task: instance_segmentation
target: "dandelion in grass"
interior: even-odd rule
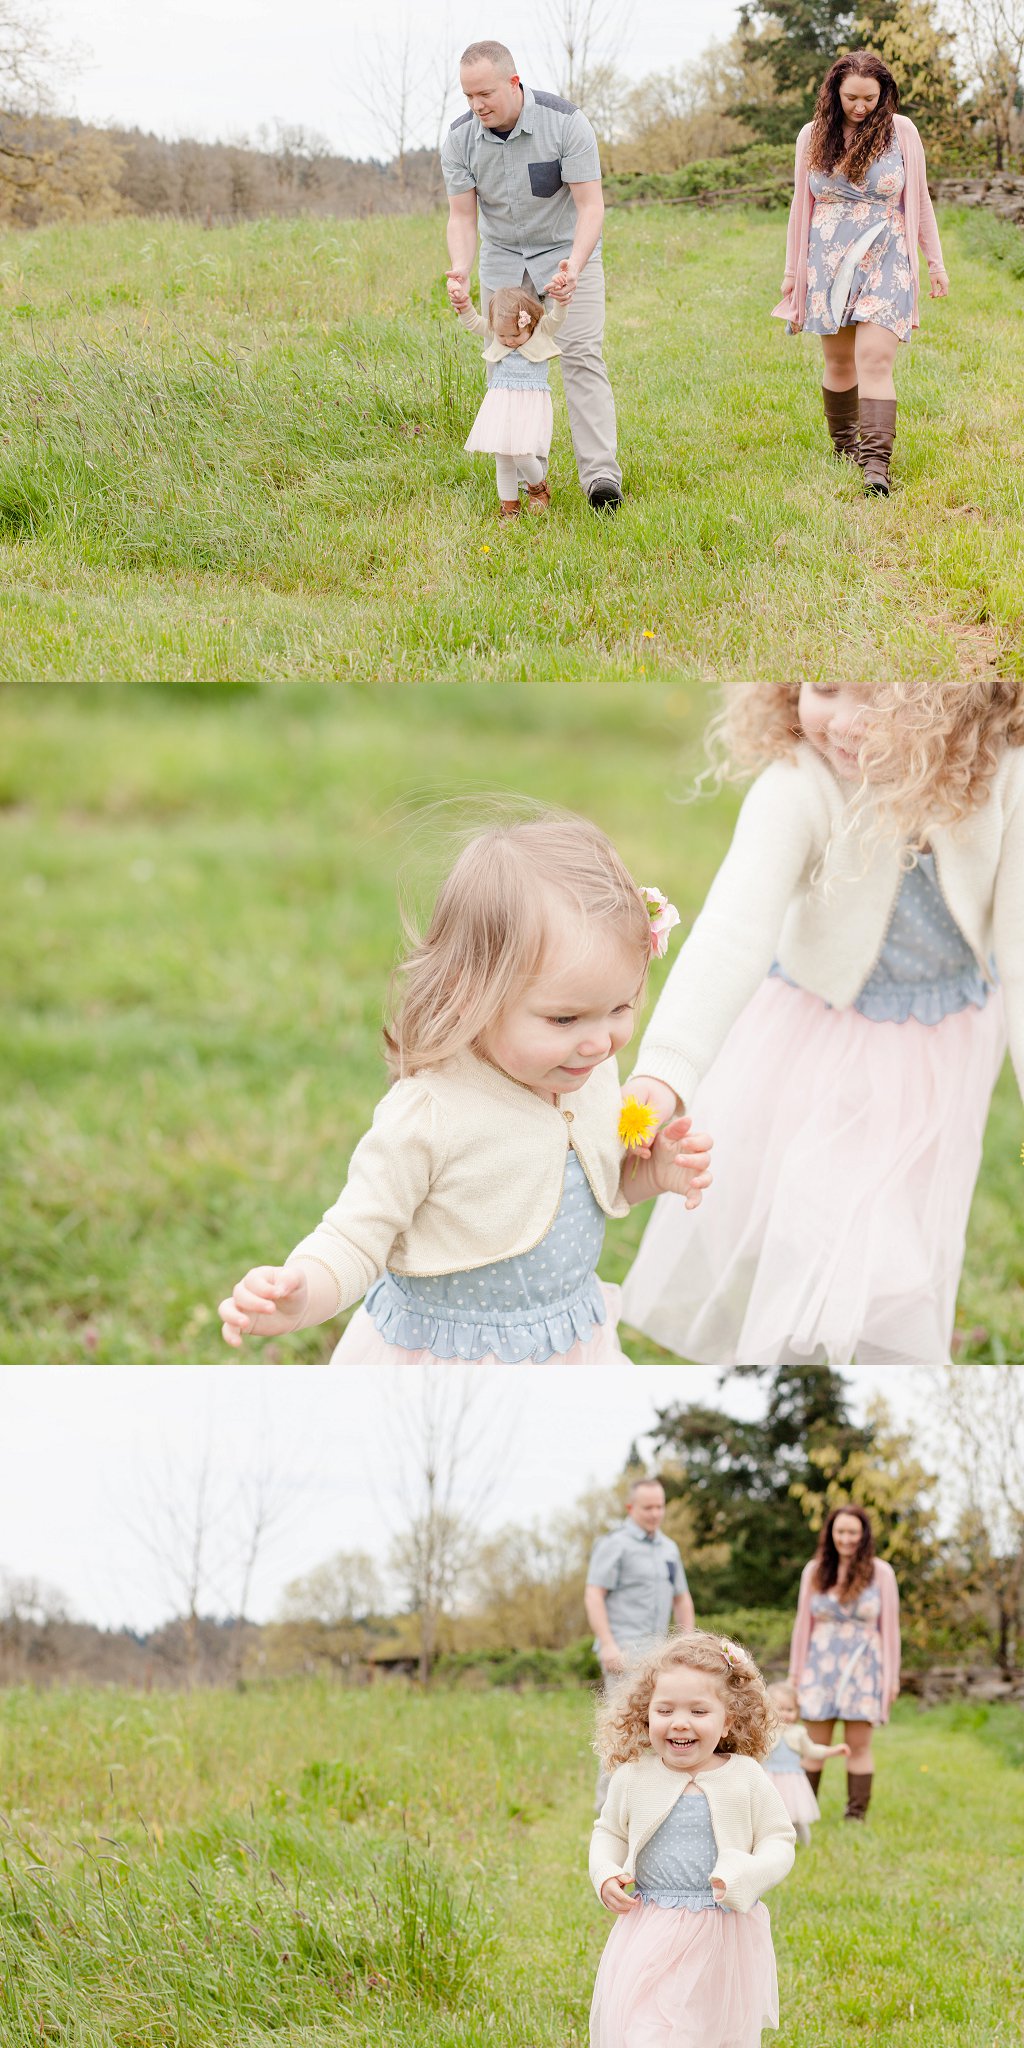
[[[656,1128],[659,1120],[657,1112],[648,1104],[642,1102],[628,1095],[621,1103],[618,1131],[619,1139],[628,1152],[645,1146]]]
[[[644,628],[642,634],[642,640],[652,640],[656,637],[654,632],[652,629]]]

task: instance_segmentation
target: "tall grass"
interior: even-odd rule
[[[387,1685],[362,1694],[306,1683],[273,1689],[159,1698],[84,1691],[0,1694],[6,1792],[0,1820],[0,2033],[15,2048],[43,2041],[81,2048],[229,2048],[286,2042],[308,2048],[418,2048],[427,2043],[458,2048],[583,2048],[593,1974],[609,1928],[585,1877],[595,1759],[588,1749],[592,1710],[585,1694],[427,1696]],[[885,2040],[886,2048],[1008,2048],[1020,2038],[1024,1954],[1013,1857],[1024,1815],[1024,1773],[1009,1766],[1020,1709],[993,1708],[982,1731],[960,1707],[924,1713],[904,1705],[878,1739],[878,1783],[867,1828],[841,1826],[841,1767],[826,1768],[822,1821],[789,1880],[769,1897],[782,1985],[779,2048],[843,2048]],[[988,1725],[1005,1728],[1007,1742],[987,1740]]]
[[[1024,367],[1011,241],[962,211],[945,222],[954,296],[924,311],[922,332],[900,362],[899,490],[889,504],[870,502],[831,461],[822,424],[816,347],[786,340],[768,318],[782,264],[783,219],[750,209],[709,217],[655,207],[608,218],[609,362],[617,397],[629,497],[617,520],[596,521],[576,487],[557,372],[553,516],[498,533],[492,467],[461,448],[481,392],[479,346],[455,327],[444,295],[441,220],[260,223],[212,231],[166,222],[0,235],[0,570],[7,606],[7,673],[24,679],[97,677],[553,681],[774,675],[783,661],[808,674],[876,675],[880,663],[912,674],[1024,673],[1019,391]]]

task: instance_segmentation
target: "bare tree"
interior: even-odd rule
[[[1010,1365],[995,1367],[946,1367],[937,1375],[934,1425],[940,1431],[945,1463],[954,1475],[955,1541],[966,1600],[984,1601],[992,1613],[999,1665],[1006,1670],[1018,1662],[1024,1649],[1024,1369]]]
[[[425,148],[440,149],[447,113],[453,97],[456,63],[450,28],[447,19],[441,36],[432,38],[425,50],[414,34],[407,14],[393,34],[385,36],[378,33],[359,66],[349,90],[353,99],[370,117],[381,146],[372,151],[374,156],[389,156],[403,202],[409,197],[411,155]]]
[[[609,67],[620,40],[622,15],[611,0],[555,0],[549,14],[547,57],[555,71],[560,92],[576,105],[585,105],[592,75],[598,66]]]
[[[199,1678],[201,1661],[201,1619],[213,1604],[233,1622],[228,1668],[238,1678],[244,1653],[247,1611],[256,1566],[269,1540],[292,1504],[276,1480],[270,1454],[265,1448],[256,1470],[235,1480],[218,1467],[209,1440],[188,1467],[165,1453],[160,1463],[140,1473],[138,1507],[127,1523],[132,1536],[155,1562],[174,1617],[181,1625],[186,1683],[190,1689]]]
[[[962,56],[972,89],[973,112],[991,126],[997,169],[1002,170],[1010,156],[1024,82],[1024,0],[957,0],[956,25]]]
[[[437,1369],[423,1368],[413,1376],[405,1369],[393,1383],[402,1395],[396,1405],[397,1489],[402,1505],[402,1524],[391,1546],[390,1565],[403,1588],[408,1608],[418,1619],[420,1680],[428,1684],[437,1649],[440,1620],[454,1611],[462,1582],[479,1543],[479,1526],[486,1503],[492,1498],[508,1451],[508,1430],[494,1406],[492,1376],[448,1363]]]

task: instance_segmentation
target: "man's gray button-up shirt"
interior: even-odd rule
[[[685,1572],[677,1544],[659,1530],[649,1537],[630,1516],[620,1526],[595,1542],[587,1573],[587,1583],[605,1589],[609,1625],[620,1650],[641,1649],[667,1632],[676,1596],[688,1590]]]
[[[441,164],[447,191],[450,197],[476,190],[480,227],[480,278],[487,290],[521,283],[525,269],[539,294],[551,280],[559,263],[570,255],[578,216],[569,185],[601,179],[600,155],[593,128],[581,111],[559,96],[523,87],[523,105],[518,121],[505,140],[488,130],[471,111],[452,123],[441,150]]]

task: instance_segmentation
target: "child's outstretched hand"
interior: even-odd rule
[[[636,1895],[626,1892],[626,1886],[633,1882],[624,1872],[606,1879],[599,1892],[603,1904],[616,1914],[628,1913],[641,1902]]]
[[[245,1336],[271,1337],[303,1327],[309,1293],[308,1280],[304,1272],[291,1268],[263,1266],[250,1270],[219,1305],[223,1339],[234,1348],[240,1348]]]
[[[625,1160],[620,1186],[630,1205],[668,1191],[682,1195],[688,1210],[699,1206],[704,1191],[711,1183],[710,1156],[713,1140],[705,1134],[693,1134],[691,1118],[685,1116],[674,1118],[657,1131],[648,1151]]]

